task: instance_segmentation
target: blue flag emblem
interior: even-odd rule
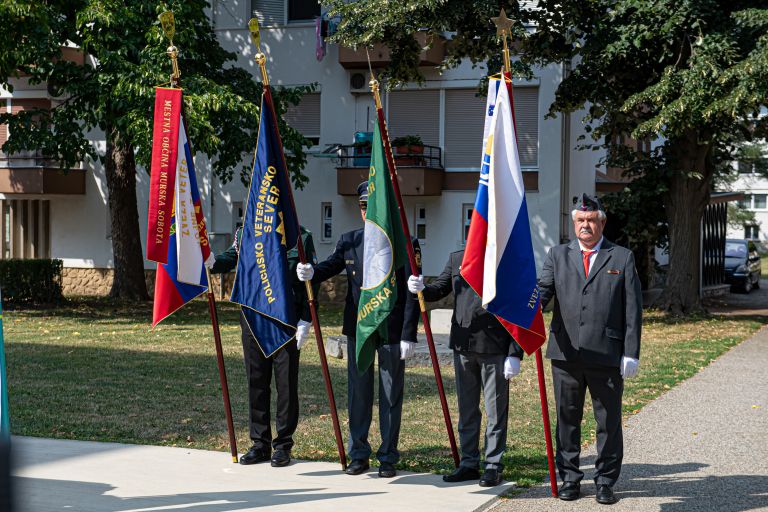
[[[288,181],[273,115],[273,105],[263,97],[257,148],[244,221],[243,232],[231,301],[239,304],[250,329],[264,355],[269,357],[294,337],[298,318],[295,310],[292,289],[292,278],[288,271],[287,252],[296,244],[299,234],[297,217],[288,196],[290,185]]]

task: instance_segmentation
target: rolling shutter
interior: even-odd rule
[[[321,129],[321,110],[320,93],[310,93],[304,95],[298,105],[290,105],[287,110],[284,117],[287,124],[298,131],[307,138],[319,138]]]
[[[444,152],[446,168],[479,168],[481,164],[482,152],[482,139],[484,124],[484,112],[487,98],[476,96],[477,88],[470,89],[446,89],[445,94],[445,145]]]
[[[425,145],[439,146],[439,130],[440,90],[419,90],[417,91],[394,91],[389,94],[388,123],[389,134],[391,139],[411,135],[418,135]]]
[[[270,26],[283,25],[285,22],[285,4],[284,0],[252,0],[251,5],[252,16],[258,19],[260,26]]]

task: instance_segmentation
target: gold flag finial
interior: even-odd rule
[[[166,52],[172,63],[172,73],[170,78],[171,86],[177,88],[180,77],[180,70],[178,64],[178,49],[173,43],[173,38],[175,34],[175,19],[172,11],[165,11],[158,16],[164,33],[168,39],[170,44]]]
[[[270,84],[266,70],[266,56],[261,50],[260,44],[261,40],[259,23],[257,18],[251,18],[249,21],[248,26],[252,42],[256,48],[257,52],[255,55],[255,59],[259,66],[262,74],[263,83],[266,87]]]
[[[511,73],[511,61],[507,41],[507,36],[511,37],[511,30],[513,25],[513,21],[507,17],[505,10],[501,8],[500,13],[498,17],[492,17],[491,20],[495,25],[497,30],[497,36],[501,36],[503,43],[504,67],[506,71]]]

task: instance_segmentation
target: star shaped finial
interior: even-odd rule
[[[513,23],[507,16],[504,8],[502,8],[498,17],[492,18],[491,19],[496,26],[498,36],[503,36],[507,33],[511,34],[511,30]]]

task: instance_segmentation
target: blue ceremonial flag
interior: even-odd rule
[[[244,221],[243,231],[231,300],[240,305],[251,332],[265,356],[269,357],[294,337],[298,318],[295,311],[291,277],[288,270],[287,252],[295,246],[299,233],[298,220],[289,198],[290,191],[280,142],[274,120],[274,110],[269,93],[265,92],[261,105],[261,114],[256,153]]]
[[[10,442],[10,423],[7,384],[7,380],[2,323],[2,300],[0,295],[0,444]]]

